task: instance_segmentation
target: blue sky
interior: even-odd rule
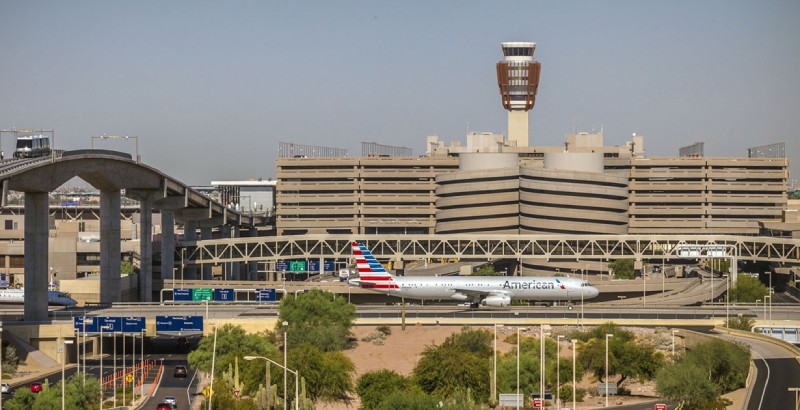
[[[677,155],[678,147],[704,141],[706,156],[745,156],[748,147],[786,141],[788,157],[800,161],[800,79],[800,1],[518,1],[500,2],[440,1],[376,2],[196,1],[140,2],[3,0],[0,7],[0,128],[54,128],[59,149],[88,148],[94,135],[137,135],[142,161],[191,184],[206,184],[212,179],[274,178],[278,141],[347,148],[351,156],[359,155],[362,140],[409,147],[422,155],[426,136],[434,134],[447,141],[462,139],[468,130],[505,132],[507,118],[498,96],[494,63],[501,58],[500,41],[536,41],[536,59],[542,63],[541,86],[531,118],[531,144],[562,145],[566,133],[604,128],[606,145],[622,144],[634,132],[644,135],[648,156]],[[103,142],[103,148],[133,151],[132,143]],[[792,178],[800,176],[800,167],[792,163]],[[2,148],[9,153],[12,141],[5,140]]]

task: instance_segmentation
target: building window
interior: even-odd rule
[[[10,230],[14,229],[14,224],[12,220],[5,220],[5,230]]]

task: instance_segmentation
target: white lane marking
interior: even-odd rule
[[[763,389],[758,408],[760,410],[762,406],[764,398],[768,384],[770,376],[770,368],[766,361],[761,354],[754,350],[752,350],[764,363],[766,367],[767,371],[766,378]]]

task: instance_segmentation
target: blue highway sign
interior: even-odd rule
[[[214,289],[213,300],[216,302],[231,302],[235,301],[235,293],[234,289]]]
[[[276,301],[276,294],[275,289],[256,289],[256,301],[263,302],[272,302]]]
[[[156,332],[203,332],[203,316],[156,316]]]
[[[192,301],[192,289],[173,289],[173,300],[176,301]]]

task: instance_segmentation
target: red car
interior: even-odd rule
[[[37,393],[41,392],[43,387],[41,382],[32,382],[30,385],[30,391],[33,393]]]
[[[170,404],[162,402],[158,404],[156,410],[172,410],[172,408]]]

